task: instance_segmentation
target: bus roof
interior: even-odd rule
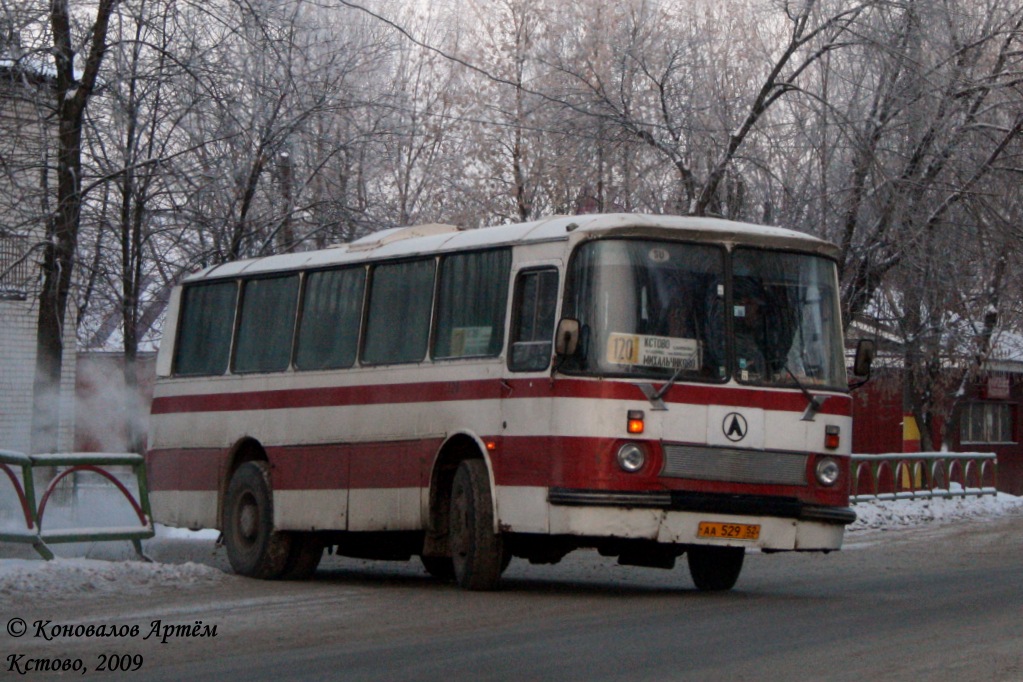
[[[393,228],[374,233],[353,242],[319,250],[278,255],[230,262],[208,268],[188,277],[187,281],[330,266],[506,245],[520,245],[552,241],[583,240],[603,236],[640,235],[797,249],[836,258],[838,249],[830,242],[790,229],[730,221],[717,218],[616,213],[549,217],[536,221],[465,230],[452,225],[433,224]]]

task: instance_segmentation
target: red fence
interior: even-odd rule
[[[997,494],[997,456],[993,453],[967,453],[936,452],[932,453],[897,453],[873,455],[853,455],[851,459],[853,479],[851,493],[851,501],[883,500],[991,495]]]

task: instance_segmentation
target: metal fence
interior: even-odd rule
[[[997,456],[993,453],[973,453],[929,452],[925,453],[896,453],[872,455],[853,455],[851,459],[852,479],[851,499],[853,503],[871,500],[923,499],[997,495]]]
[[[0,478],[0,499],[13,497],[15,512],[24,528],[0,525],[0,542],[30,543],[46,560],[55,557],[47,544],[58,543],[131,540],[139,557],[145,559],[140,541],[154,536],[149,501],[144,458],[137,454],[78,453],[29,455],[5,450],[0,450]],[[78,501],[77,478],[83,474],[90,474],[106,481],[107,487],[126,500],[139,525],[125,526],[96,525],[95,515],[87,514],[89,527],[82,527],[78,524],[67,524],[63,527],[42,528],[48,505],[62,495],[70,498],[60,501],[76,505]],[[37,503],[35,476],[36,469],[45,469],[48,480],[42,494]],[[125,470],[131,480],[127,486],[117,474]],[[4,494],[3,477],[9,482],[10,488]]]

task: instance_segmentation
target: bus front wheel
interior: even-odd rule
[[[740,547],[693,546],[686,551],[688,564],[692,578],[697,588],[703,591],[721,591],[730,590],[736,583],[743,565],[745,550]]]
[[[420,556],[421,563],[428,574],[435,579],[446,582],[454,581],[455,577],[454,568],[452,560],[448,557]]]
[[[459,586],[471,590],[491,590],[496,588],[505,565],[502,537],[494,531],[493,505],[486,465],[482,460],[466,460],[459,464],[453,481],[450,508],[450,532],[449,539],[455,579]]]
[[[273,512],[271,487],[269,481],[269,468],[266,462],[253,461],[242,464],[232,475],[225,497],[224,526],[223,532],[228,558],[232,569],[239,575],[264,579],[273,579],[281,577],[285,570],[291,553],[290,540],[288,536],[273,529]]]

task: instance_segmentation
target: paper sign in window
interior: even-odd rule
[[[475,327],[457,327],[452,330],[451,341],[451,356],[456,357],[488,355],[492,330],[490,326],[477,326]]]
[[[694,339],[632,334],[613,333],[609,336],[607,348],[607,362],[622,365],[634,365],[675,370],[681,369],[686,370],[699,371],[701,364],[699,340]]]

